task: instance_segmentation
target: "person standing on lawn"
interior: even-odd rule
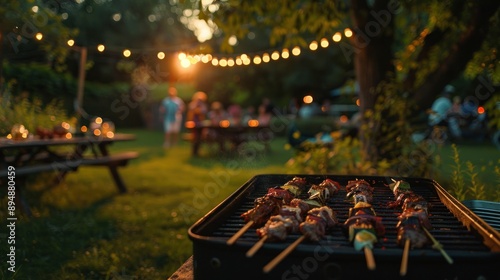
[[[206,93],[199,91],[193,95],[192,100],[188,105],[187,117],[187,121],[192,123],[192,128],[196,128],[193,130],[192,149],[192,155],[196,157],[198,153],[201,142],[202,136],[205,130],[200,127],[202,127],[202,123],[206,118],[208,111],[207,104],[206,106],[207,97]]]
[[[182,115],[185,108],[185,105],[182,99],[177,96],[177,90],[173,87],[169,87],[168,92],[168,96],[165,98],[163,100],[160,107],[160,113],[163,117],[165,137],[163,147],[168,148],[177,144],[182,123]]]

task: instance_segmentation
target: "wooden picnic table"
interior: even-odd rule
[[[79,136],[70,138],[34,139],[15,140],[5,139],[0,139],[0,181],[15,179],[16,189],[16,198],[21,204],[27,214],[32,215],[27,204],[22,197],[21,189],[25,182],[27,176],[44,172],[57,172],[57,182],[63,180],[67,173],[76,171],[81,166],[102,166],[108,168],[119,192],[123,193],[127,191],[126,185],[118,172],[117,167],[126,165],[128,161],[139,156],[137,152],[124,152],[113,154],[110,153],[109,146],[116,142],[131,141],[137,138],[131,134],[118,134],[113,137]],[[9,177],[15,173],[15,177]]]
[[[186,126],[192,133],[191,141],[193,146],[193,151],[197,151],[199,146],[202,144],[211,143],[218,143],[220,152],[224,152],[236,148],[240,145],[251,141],[255,141],[264,144],[266,149],[269,149],[269,142],[273,137],[273,133],[269,126],[258,125],[254,126],[240,125],[219,125],[203,124],[205,125],[191,126]],[[228,143],[232,146],[228,149],[225,143]]]

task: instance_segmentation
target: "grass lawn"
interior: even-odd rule
[[[273,139],[270,153],[254,152],[260,147],[248,147],[244,156],[237,160],[233,157],[222,157],[214,151],[205,150],[200,158],[191,158],[190,145],[186,142],[169,150],[162,149],[162,133],[157,131],[137,130],[123,131],[137,135],[138,141],[115,143],[111,150],[117,151],[136,150],[142,155],[120,171],[129,188],[129,193],[119,195],[106,169],[91,167],[81,167],[77,173],[71,173],[64,182],[56,186],[49,187],[51,174],[41,176],[31,181],[25,193],[36,216],[30,219],[21,216],[17,222],[16,233],[16,279],[166,279],[192,254],[191,242],[187,236],[187,228],[253,176],[259,174],[283,174],[288,173],[284,164],[294,153],[283,149],[286,140],[279,138]],[[485,145],[460,148],[463,160],[472,159],[476,167],[486,171],[498,164],[499,152]],[[442,158],[438,181],[450,175],[451,149],[445,146],[440,153]],[[5,188],[1,189],[0,219],[6,220],[6,205]],[[13,279],[12,274],[8,272],[6,262],[1,262],[0,279]],[[4,228],[0,233],[3,243],[0,252],[4,257],[7,253],[7,233]],[[496,187],[498,178],[486,176],[486,180]]]

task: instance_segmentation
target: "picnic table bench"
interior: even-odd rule
[[[6,139],[0,140],[0,181],[15,179],[15,187],[16,199],[19,203],[27,215],[32,215],[27,203],[23,198],[21,190],[24,186],[27,176],[47,172],[57,172],[56,183],[62,181],[68,173],[77,171],[80,166],[100,166],[107,167],[119,192],[123,193],[127,191],[127,188],[117,169],[119,167],[127,165],[130,160],[137,158],[140,155],[134,151],[122,152],[110,155],[109,146],[116,142],[135,140],[135,135],[125,134],[115,134],[114,137],[108,138],[103,137],[83,136],[69,138],[12,140]],[[14,177],[10,176],[15,173]]]

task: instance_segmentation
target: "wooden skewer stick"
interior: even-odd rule
[[[272,260],[265,266],[264,265],[263,271],[264,273],[268,273],[277,265],[290,253],[304,240],[305,240],[305,236],[303,235],[296,240],[296,241],[291,244],[277,256]]]
[[[422,227],[426,233],[433,243],[432,247],[435,249],[439,250],[443,256],[447,261],[449,264],[453,264],[453,260],[452,259],[446,252],[443,248],[442,246],[432,235],[425,227]]]
[[[364,249],[365,256],[368,269],[371,270],[375,270],[376,268],[375,260],[373,254],[373,253],[370,247],[369,246],[365,246]]]
[[[410,239],[406,239],[405,242],[402,259],[400,270],[400,274],[401,276],[405,276],[407,272],[408,257],[410,248],[410,243],[411,243]]]
[[[254,221],[250,220],[252,221],[247,222],[247,224],[246,224],[237,232],[229,239],[227,241],[227,245],[231,245],[235,243],[237,239],[243,235],[254,223]]]
[[[251,258],[263,245],[269,236],[265,235],[256,243],[255,243],[253,247],[248,250],[246,254],[246,257]]]

